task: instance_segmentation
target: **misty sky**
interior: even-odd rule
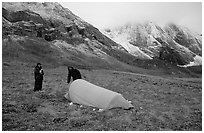
[[[151,21],[161,26],[162,26],[170,22],[187,27],[191,30],[195,31],[202,34],[202,3],[200,2],[164,2],[165,3],[157,2],[143,2],[145,3],[139,2],[99,2],[93,3],[95,2],[71,2],[63,3],[59,3],[64,7],[65,7],[71,10],[75,14],[84,20],[100,29],[117,26],[122,25],[128,22],[133,22],[142,23],[146,21]]]

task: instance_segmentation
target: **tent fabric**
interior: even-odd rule
[[[70,100],[74,103],[76,103],[88,106],[96,107],[102,109],[109,109],[119,107],[126,109],[133,107],[124,97],[120,94],[104,88],[100,87],[82,79],[77,79],[70,84],[69,91],[65,96],[66,98]]]

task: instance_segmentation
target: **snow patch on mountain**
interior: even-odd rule
[[[151,22],[148,22],[146,25],[146,29],[147,33],[151,35],[156,38],[160,38],[162,36],[161,31],[160,32],[156,25]]]
[[[143,58],[146,59],[152,59],[152,58],[141,50],[140,49],[140,48],[129,43],[129,35],[126,33],[119,34],[118,32],[112,32],[111,34],[106,32],[102,30],[101,31],[102,33],[113,40],[114,41],[119,44],[124,48],[131,54],[137,57]]]
[[[202,57],[197,55],[194,57],[194,61],[189,63],[190,64],[184,65],[177,65],[180,67],[184,67],[197,66],[202,65]]]
[[[194,53],[190,50],[189,49],[189,48],[183,46],[178,43],[177,42],[173,40],[173,41],[176,45],[178,50],[179,50],[183,53],[188,53],[193,55],[197,55]]]
[[[148,37],[147,42],[148,46],[154,44],[158,44],[156,45],[163,46],[160,44],[161,43],[157,41],[153,36],[154,35],[148,35]]]

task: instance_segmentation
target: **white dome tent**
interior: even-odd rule
[[[70,84],[70,85],[68,93],[64,97],[70,100],[74,103],[82,104],[83,105],[90,106],[105,110],[113,108],[122,107],[120,108],[128,109],[134,107],[131,103],[124,98],[121,94],[106,89],[93,84],[89,82],[82,79],[78,79],[74,81]]]

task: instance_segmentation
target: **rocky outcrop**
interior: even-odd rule
[[[45,26],[43,27],[48,27],[48,23],[45,21],[43,19],[40,15],[34,12],[28,10],[18,11],[15,12],[9,11],[4,8],[2,8],[2,16],[7,20],[12,23],[19,22],[23,22],[21,21],[27,22],[32,21],[34,23],[38,24],[42,24]]]

